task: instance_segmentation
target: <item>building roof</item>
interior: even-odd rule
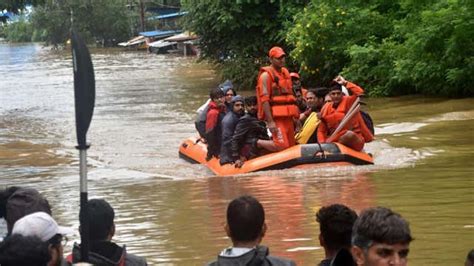
[[[179,30],[169,30],[165,31],[157,30],[156,31],[152,31],[140,32],[139,35],[147,37],[164,37],[173,35],[182,32]]]

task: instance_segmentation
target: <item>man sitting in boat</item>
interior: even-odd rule
[[[222,120],[225,114],[224,96],[224,92],[219,88],[215,88],[210,91],[210,99],[209,108],[206,117],[205,138],[207,141],[207,155],[206,160],[209,160],[213,157],[217,157],[220,152],[222,132],[221,125]]]
[[[231,144],[234,133],[234,131],[239,120],[245,113],[244,110],[244,98],[239,95],[232,97],[231,104],[231,109],[227,112],[222,121],[222,142],[220,152],[220,163],[221,165],[234,162],[232,157]]]
[[[303,88],[301,82],[299,74],[295,72],[291,72],[290,75],[292,82],[293,88],[293,92],[296,98],[296,104],[301,112],[303,112],[307,109],[307,105],[305,99],[307,92],[307,90]]]
[[[270,147],[272,152],[274,149],[274,142],[268,138],[266,124],[262,121],[257,119],[257,99],[255,96],[245,97],[245,103],[247,112],[238,122],[235,129],[231,144],[232,156],[233,160],[235,163],[235,167],[240,168],[246,160],[259,156],[259,147],[264,149]]]
[[[218,86],[223,90],[225,97],[225,101],[224,103],[226,107],[226,113],[231,111],[232,109],[232,99],[235,95],[236,97],[236,92],[231,81],[229,80],[227,80],[222,84]]]
[[[197,109],[197,117],[195,122],[195,126],[201,138],[201,141],[206,142],[205,139],[205,129],[207,113],[209,109],[209,104],[211,100],[209,98],[206,102]],[[230,80],[226,80],[226,81],[218,86],[224,93],[226,96],[226,94],[230,89],[230,94],[234,95],[235,91],[232,83]]]
[[[300,120],[304,123],[301,129],[295,136],[296,141],[298,144],[317,143],[317,128],[320,122],[319,118],[321,109],[325,102],[325,97],[328,92],[328,88],[322,87],[321,88],[311,89],[307,92],[306,96],[306,100],[308,107],[308,109],[300,115]]]
[[[318,128],[318,142],[338,142],[360,152],[363,148],[365,143],[373,140],[373,136],[372,134],[365,124],[362,118],[358,107],[351,109],[352,106],[358,105],[358,97],[364,93],[363,89],[354,83],[346,81],[342,76],[338,76],[333,81],[335,83],[331,86],[329,94],[331,99],[331,102],[326,103],[321,110],[321,122]],[[347,117],[347,122],[337,133],[336,131],[341,122],[348,114],[349,112],[352,117]],[[349,90],[352,95],[350,96],[343,96],[342,91],[342,86],[345,86]]]
[[[284,66],[286,55],[282,48],[274,46],[269,52],[270,66],[262,67],[260,70],[257,81],[256,93],[258,102],[258,119],[267,121],[267,125],[272,134],[273,140],[278,151],[289,147],[295,145],[294,132],[294,118],[296,121],[299,117],[299,111],[296,105],[296,99],[293,93],[292,84],[289,72]]]

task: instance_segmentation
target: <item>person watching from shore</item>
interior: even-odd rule
[[[222,132],[221,123],[222,125],[222,120],[225,114],[225,104],[224,106],[225,99],[224,92],[219,88],[215,88],[210,91],[210,97],[211,101],[209,104],[209,109],[206,116],[205,137],[208,145],[207,148],[207,153],[206,160],[208,161],[214,157],[218,157],[220,152],[221,144]]]
[[[403,266],[408,264],[409,243],[413,240],[411,234],[408,222],[400,215],[387,208],[381,207],[365,209],[359,216],[354,225],[352,235],[352,245],[351,252],[356,263],[359,266],[399,265]]]
[[[282,48],[275,46],[269,50],[269,58],[272,65],[260,68],[257,80],[256,92],[258,107],[258,119],[267,121],[267,126],[272,134],[272,138],[276,145],[277,151],[285,149],[295,144],[294,134],[295,130],[295,121],[299,116],[299,112],[293,92],[291,79],[288,70],[284,67],[286,55]]]
[[[320,266],[335,266],[339,265],[347,266],[354,265],[350,251],[351,243],[352,228],[357,217],[357,214],[353,210],[342,204],[335,204],[323,207],[316,213],[316,220],[319,224],[320,233],[319,238],[320,245],[324,248],[325,254],[325,259],[318,264]]]
[[[467,266],[474,266],[474,249],[471,249],[468,253],[466,258],[465,263],[464,265]]]
[[[11,234],[12,229],[15,222],[26,215],[36,212],[45,212],[50,215],[52,215],[51,207],[47,199],[42,196],[36,189],[31,188],[17,187],[13,186],[6,189],[0,192],[0,218],[5,218],[7,225],[7,235]]]
[[[247,112],[238,122],[232,138],[231,147],[233,159],[237,168],[241,167],[246,160],[260,156],[259,148],[265,149],[265,147],[271,147],[270,150],[276,150],[274,142],[268,137],[267,130],[265,123],[262,121],[257,119],[257,100],[256,96],[250,96],[245,98],[245,107]]]
[[[56,266],[67,265],[67,264],[63,257],[63,241],[67,240],[66,235],[71,235],[75,231],[71,228],[59,226],[55,220],[48,214],[44,212],[36,212],[25,216],[18,220],[14,225],[12,231],[12,235],[21,235],[25,237],[36,237],[40,239],[47,248],[50,258],[47,264],[49,266]]]
[[[326,103],[321,110],[321,122],[318,128],[318,140],[320,143],[327,142],[329,137],[334,133],[358,97],[362,95],[364,91],[362,88],[351,82],[346,81],[343,76],[338,76],[333,80],[333,84],[330,89],[329,94],[331,98],[331,102]],[[334,142],[338,142],[358,151],[363,149],[365,143],[373,140],[373,135],[367,127],[359,111],[353,115],[353,118],[348,121],[341,131],[335,134],[332,140]],[[343,96],[341,86],[345,86],[353,94],[350,96]]]
[[[0,245],[0,265],[5,266],[17,266],[21,265],[36,266],[47,266],[51,260],[51,255],[46,244],[39,238],[35,236],[24,236],[19,234],[15,234],[7,237]]]
[[[325,97],[328,93],[328,89],[324,87],[320,88],[310,89],[306,95],[306,100],[308,108],[305,112],[300,115],[300,119],[303,123],[303,125],[299,132],[295,136],[296,141],[298,144],[317,143],[317,128],[320,122],[320,113],[321,109],[325,102]]]
[[[96,265],[128,265],[139,266],[148,265],[145,259],[129,253],[127,253],[125,246],[120,246],[113,242],[112,239],[115,234],[115,226],[114,222],[115,212],[109,203],[102,199],[92,199],[88,201],[89,229],[90,250],[89,253],[89,263]],[[75,244],[72,253],[67,257],[68,263],[75,263],[81,261],[81,254],[80,245]]]
[[[235,129],[238,122],[241,117],[245,114],[244,105],[244,99],[242,96],[238,95],[232,98],[231,103],[231,111],[227,112],[222,121],[222,142],[219,156],[221,165],[234,162],[232,155],[231,144]]]
[[[241,196],[231,201],[228,206],[227,211],[227,222],[225,226],[225,230],[227,234],[231,239],[232,243],[232,247],[226,248],[218,255],[217,260],[208,264],[209,266],[226,265],[261,265],[265,266],[276,265],[296,265],[293,261],[281,258],[270,256],[268,247],[260,245],[267,229],[265,222],[265,215],[264,208],[258,200],[251,196]]]

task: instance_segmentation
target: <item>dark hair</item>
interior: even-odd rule
[[[334,204],[328,206],[322,207],[316,214],[316,220],[320,225],[320,231],[326,245],[326,248],[333,251],[336,251],[342,248],[348,248],[351,246],[351,242],[352,228],[357,218],[357,214],[353,210],[349,208],[344,205],[338,204]]]
[[[474,264],[474,249],[471,249],[467,255],[466,260],[473,264]]]
[[[44,212],[50,215],[52,215],[51,207],[47,199],[42,196],[36,189],[23,187],[11,187],[5,191],[4,197],[9,194],[9,196],[6,200],[4,212],[8,233],[11,233],[13,226],[17,220],[29,214],[36,212]]]
[[[263,207],[258,200],[251,196],[241,196],[231,201],[228,206],[227,211],[227,223],[228,223],[232,240],[237,241],[252,241],[257,239],[261,234],[265,218],[265,215]]]
[[[114,223],[114,216],[115,214],[113,209],[109,203],[102,199],[92,199],[88,201],[89,222],[90,238],[91,241],[106,240]]]
[[[319,87],[314,90],[315,92],[316,97],[320,98],[324,98],[329,92],[329,89],[325,87]]]
[[[61,234],[58,234],[54,235],[51,239],[50,238],[47,242],[53,246],[58,247],[62,245],[62,241],[63,237]]]
[[[332,82],[330,86],[329,91],[338,90],[342,91],[342,85],[339,84],[335,82]]]
[[[15,266],[19,265],[40,266],[46,266],[50,260],[51,256],[48,249],[48,244],[41,241],[41,239],[35,236],[24,236],[19,234],[15,234],[6,238],[0,245],[0,264],[3,266]]]
[[[217,99],[225,96],[224,92],[219,88],[214,88],[210,90],[209,95],[211,100]]]
[[[352,243],[354,245],[363,248],[368,248],[373,242],[389,244],[398,244],[396,243],[406,244],[410,243],[413,239],[411,235],[408,222],[398,214],[387,208],[381,207],[375,207],[364,210],[356,221],[353,228]]]
[[[245,105],[247,106],[256,105],[257,103],[257,97],[255,96],[247,96],[249,97],[245,97]]]
[[[14,187],[9,187],[1,191],[0,192],[0,218],[5,218],[6,216],[6,209],[8,200],[13,193],[21,187],[17,187],[13,186]]]

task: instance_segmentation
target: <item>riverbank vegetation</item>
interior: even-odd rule
[[[362,85],[371,96],[388,96],[418,93],[453,97],[474,95],[474,0],[350,0],[346,1],[324,0],[267,1],[249,0],[216,1],[212,0],[156,0],[146,2],[150,5],[157,1],[162,5],[172,3],[188,12],[183,27],[199,35],[202,58],[214,64],[224,79],[232,79],[241,89],[254,89],[259,67],[268,64],[267,51],[274,45],[282,46],[288,54],[287,63],[289,70],[300,73],[306,86],[325,86],[338,72]],[[71,23],[89,43],[95,43],[101,46],[111,46],[136,34],[138,27],[138,6],[145,2],[138,0],[110,0],[106,1],[72,0],[57,1],[31,0],[14,1],[0,0],[0,7],[12,10],[24,8],[26,4],[35,5],[29,21],[20,21],[2,29],[6,38],[12,41],[43,41],[52,45],[64,44],[68,39]]]
[[[419,93],[454,97],[474,95],[474,13],[472,1],[458,0],[426,0],[422,1],[408,0],[335,1],[331,0],[289,1],[218,1],[206,0],[200,1],[182,0],[183,7],[189,12],[185,27],[201,36],[202,56],[216,65],[223,77],[236,81],[244,88],[254,88],[258,67],[267,64],[266,53],[272,45],[281,45],[289,54],[289,70],[300,72],[307,86],[325,86],[338,72],[361,84],[369,94],[376,96],[387,96]]]

